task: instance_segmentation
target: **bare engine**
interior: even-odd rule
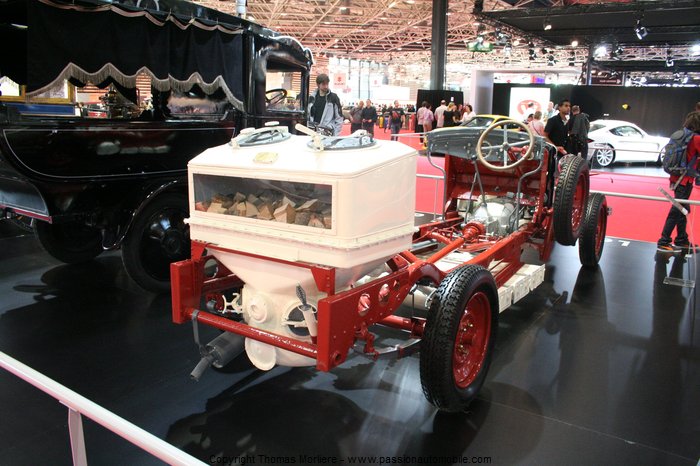
[[[488,196],[474,200],[458,200],[458,211],[464,218],[465,223],[474,222],[482,223],[486,228],[486,234],[496,236],[505,236],[515,231],[520,224],[521,217],[516,219],[517,214],[513,193],[508,193],[506,197]]]

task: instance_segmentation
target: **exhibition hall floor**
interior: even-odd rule
[[[652,243],[608,239],[599,269],[581,269],[576,247],[555,246],[543,285],[500,315],[497,345],[488,380],[467,414],[441,415],[422,396],[418,372],[419,356],[373,362],[356,355],[328,374],[309,368],[276,368],[268,373],[252,369],[243,356],[224,372],[208,371],[197,384],[188,378],[198,359],[190,326],[170,323],[170,296],[144,293],[125,276],[118,253],[108,253],[83,265],[61,265],[43,252],[34,238],[0,221],[0,350],[209,464],[221,464],[224,457],[252,456],[256,464],[292,464],[272,461],[271,457],[294,457],[300,465],[299,455],[326,455],[352,465],[354,456],[413,456],[426,458],[424,464],[439,456],[490,457],[490,465],[535,464],[695,465],[700,457],[700,318],[694,289],[663,283],[666,276],[695,279],[696,256],[658,256]],[[71,465],[66,408],[13,375],[0,369],[0,463],[10,465],[36,464]],[[145,465],[161,463],[88,419],[84,421],[89,465]],[[203,340],[217,333],[204,329]]]

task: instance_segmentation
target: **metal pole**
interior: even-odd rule
[[[168,464],[180,466],[204,466],[204,463],[163,440],[131,423],[44,375],[4,353],[0,352],[0,367],[10,372],[58,400],[71,410],[81,413],[113,432]],[[75,417],[72,422],[75,423]]]
[[[72,457],[74,466],[87,466],[87,461],[84,437],[83,429],[82,418],[79,412],[68,407],[68,422],[70,442],[71,443]]]
[[[431,55],[431,63],[430,86],[431,90],[443,90],[444,88],[446,61],[447,35],[447,22],[448,0],[433,0],[432,10]]]
[[[587,85],[591,85],[592,77],[593,55],[594,50],[593,49],[594,45],[590,44],[588,49],[588,53],[586,65],[586,77],[585,84]]]

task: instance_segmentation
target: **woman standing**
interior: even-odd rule
[[[458,119],[457,108],[454,102],[450,102],[447,108],[443,114],[444,118],[444,123],[443,127],[455,127],[458,123]]]
[[[463,125],[467,123],[476,116],[476,115],[471,104],[465,104],[464,107],[464,112],[461,119],[461,124],[464,124]]]

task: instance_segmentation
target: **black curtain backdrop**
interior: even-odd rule
[[[552,101],[556,102],[564,98],[570,99],[573,105],[579,105],[584,112],[589,114],[591,121],[604,118],[628,121],[636,124],[652,135],[668,136],[681,127],[686,115],[693,110],[696,102],[700,101],[700,88],[646,87],[549,85]],[[497,114],[507,114],[509,107],[510,89],[514,87],[531,87],[526,85],[502,84],[494,84],[493,112]]]
[[[445,100],[448,105],[452,97],[454,102],[458,106],[464,103],[463,97],[463,93],[460,91],[436,90],[432,90],[418,89],[417,93],[416,110],[422,106],[422,102],[426,101],[430,103],[433,111],[440,105],[441,100]]]
[[[99,83],[111,79],[124,85],[134,83],[139,70],[145,67],[157,81],[153,86],[162,91],[171,89],[188,90],[195,84],[211,94],[221,87],[233,99],[243,100],[243,34],[204,29],[190,24],[185,27],[170,20],[158,25],[146,17],[105,9],[85,9],[76,11],[29,0],[26,4],[28,16],[26,67],[27,71],[19,82],[27,85],[27,92],[43,89],[58,78],[84,80],[87,75]]]

